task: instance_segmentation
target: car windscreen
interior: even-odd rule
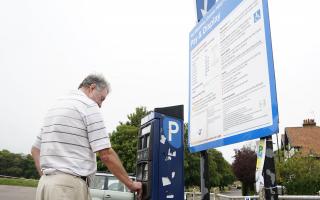
[[[128,191],[128,190],[123,183],[122,183],[115,177],[108,177],[108,190],[117,191],[122,191],[120,192]]]

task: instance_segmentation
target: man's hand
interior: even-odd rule
[[[99,151],[99,158],[100,156],[102,162],[106,165],[111,173],[112,173],[133,192],[137,192],[137,195],[138,199],[141,199],[142,191],[142,183],[140,182],[132,181],[129,177],[120,160],[118,156],[115,151],[111,148],[107,148]]]
[[[131,190],[129,191],[136,192],[137,192],[137,200],[141,200],[142,196],[142,183],[140,182],[133,181],[129,189]]]

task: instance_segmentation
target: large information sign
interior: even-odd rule
[[[274,71],[271,42],[267,0],[219,0],[190,33],[190,41],[189,63],[190,67],[189,80],[189,148],[191,152],[195,152],[270,135],[278,131],[278,112]]]

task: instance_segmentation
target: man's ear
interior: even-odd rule
[[[90,91],[92,91],[96,88],[96,84],[94,83],[90,85]]]

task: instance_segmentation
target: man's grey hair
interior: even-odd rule
[[[99,90],[103,89],[107,89],[108,93],[109,93],[111,89],[110,86],[109,82],[105,80],[104,76],[100,74],[90,74],[82,81],[78,88],[79,89],[83,87],[86,88],[91,87],[89,86],[95,83],[98,89]]]

